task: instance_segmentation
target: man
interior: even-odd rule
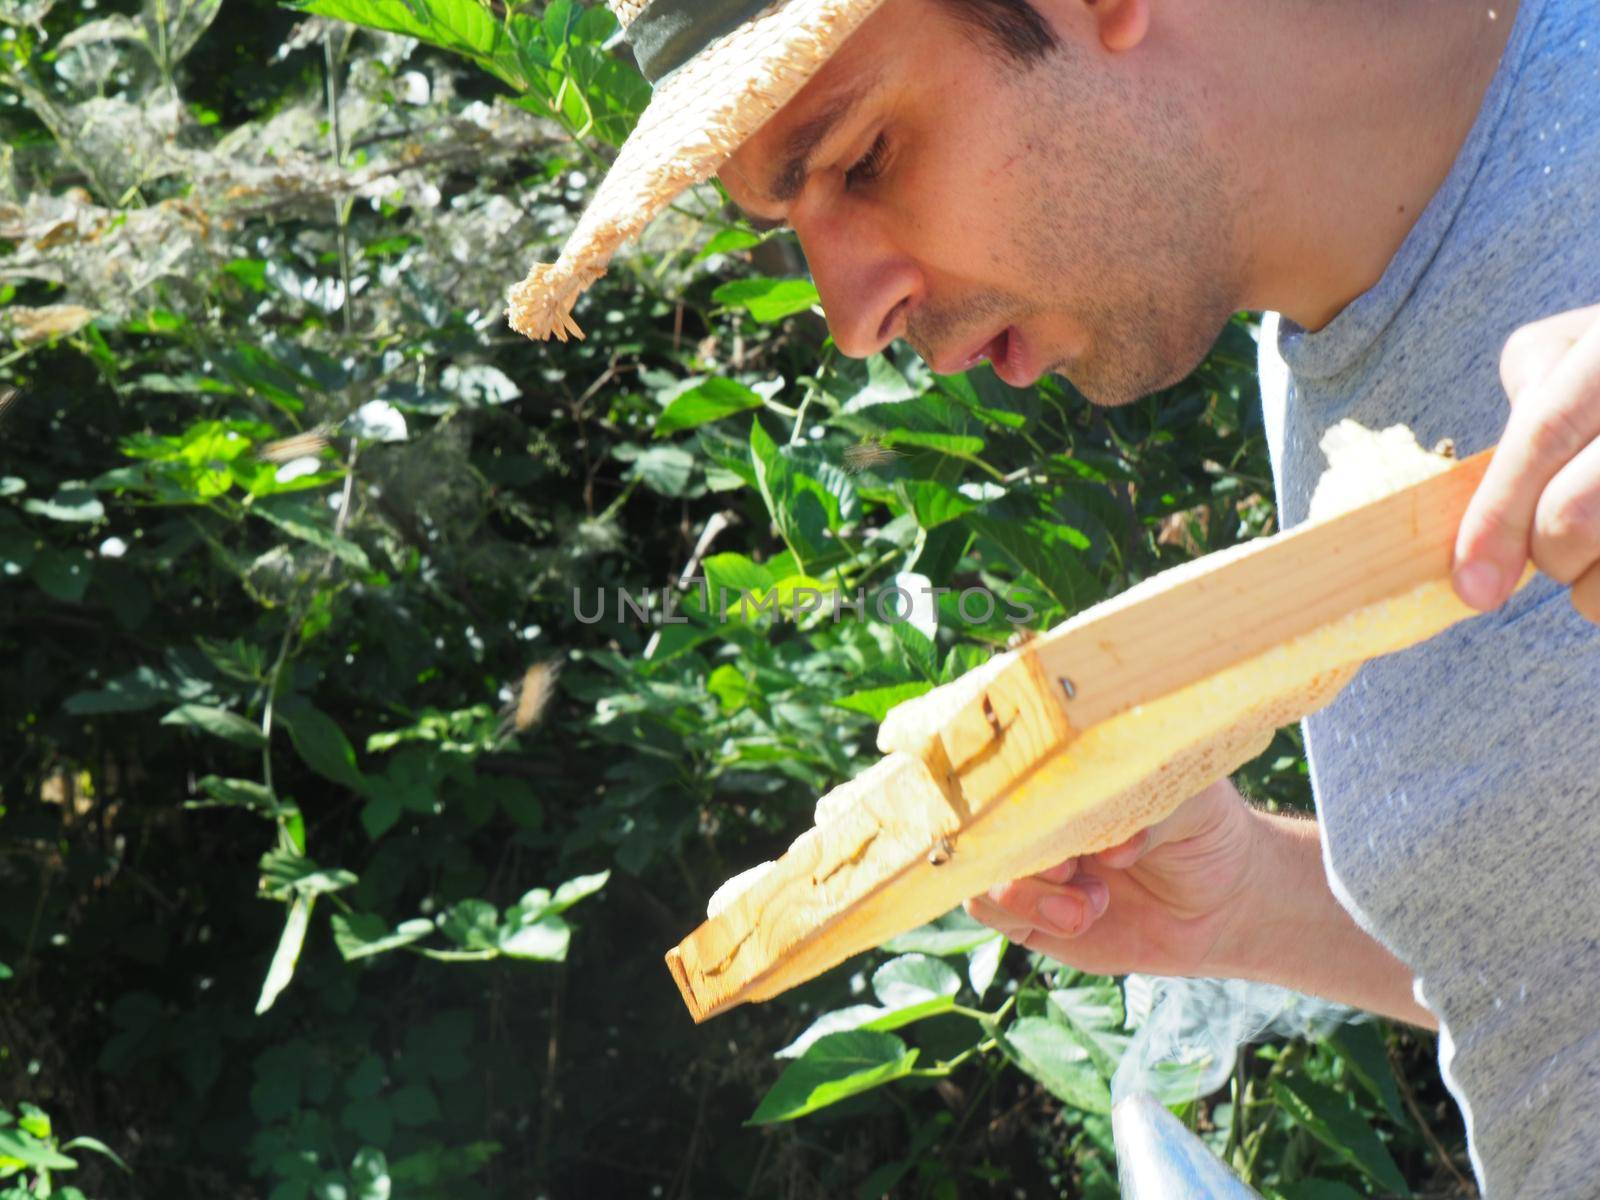
[[[1444,1075],[1464,1107],[1478,1179],[1489,1197],[1600,1196],[1586,1141],[1600,1125],[1600,1023],[1591,994],[1600,968],[1600,350],[1600,2],[1528,0],[1496,7],[1433,0],[1330,4],[1306,0],[794,0],[770,9],[739,0],[618,2],[643,65],[659,77],[655,103],[558,264],[537,269],[513,297],[513,324],[536,335],[575,332],[570,306],[613,250],[677,189],[716,168],[731,197],[759,222],[791,225],[803,246],[839,348],[867,356],[904,337],[941,373],[984,361],[1019,387],[1057,370],[1097,404],[1121,404],[1180,379],[1199,361],[1232,311],[1263,310],[1262,389],[1283,524],[1304,520],[1325,428],[1348,415],[1373,428],[1404,421],[1425,445],[1450,436],[1464,455],[1500,443],[1457,538],[1456,588],[1484,616],[1410,651],[1373,663],[1306,728],[1319,823],[1256,813],[1224,779],[1124,846],[974,898],[969,909],[1016,941],[1090,971],[1214,975],[1268,980],[1439,1029]],[[1542,575],[1508,601],[1529,558]]]

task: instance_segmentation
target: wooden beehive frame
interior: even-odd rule
[[[1449,582],[1454,533],[1487,464],[1487,452],[1350,511],[1183,565],[1079,615],[932,694],[892,711],[879,736],[887,757],[822,800],[818,820],[765,875],[667,954],[668,965],[696,1022],[743,1002],[767,999],[908,928],[927,922],[990,886],[1120,842],[1263,750],[1274,730],[1329,702],[1362,662],[1428,638],[1474,612],[1455,598]]]

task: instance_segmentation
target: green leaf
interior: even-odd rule
[[[173,709],[161,718],[161,724],[194,728],[242,746],[258,748],[264,745],[266,740],[259,726],[236,713],[224,709],[198,704],[184,704]]]
[[[818,493],[827,494],[819,485],[810,488],[798,486],[793,466],[783,456],[758,419],[751,423],[750,454],[759,490],[773,521],[803,571],[810,560],[822,557],[826,549],[823,543],[829,523],[829,515]]]
[[[658,437],[701,425],[761,406],[762,400],[758,394],[736,381],[720,377],[712,377],[676,396],[657,419],[655,433]]]
[[[844,406],[844,413],[857,413],[880,405],[905,403],[918,400],[918,393],[896,366],[884,355],[875,355],[866,360],[867,382]],[[900,413],[900,409],[893,409],[892,413]],[[874,415],[874,419],[882,419]]]
[[[968,953],[978,946],[999,936],[994,930],[981,924],[966,914],[964,910],[958,908],[935,922],[916,928],[894,937],[882,944],[882,949],[899,954],[919,953],[929,955],[948,956]]]
[[[760,245],[763,238],[747,230],[735,228],[728,228],[720,231],[710,239],[692,260],[697,263],[717,254],[731,254]]]
[[[387,1145],[393,1137],[394,1127],[393,1116],[387,1101],[377,1097],[349,1101],[340,1112],[340,1124],[365,1142]]]
[[[24,502],[24,510],[51,520],[63,522],[93,522],[104,518],[105,511],[102,503],[93,491],[81,486],[70,486],[59,489],[52,498],[45,501],[31,499]]]
[[[269,1010],[292,979],[309,925],[309,919],[315,900],[314,896],[297,894],[289,904],[284,928],[268,969],[255,1010],[258,1016]]]
[[[951,521],[974,509],[976,505],[945,484],[927,479],[900,480],[898,486],[904,497],[906,506],[915,516],[919,526],[924,529],[932,529]]]
[[[968,957],[968,979],[974,993],[981,1000],[996,976],[1009,943],[1002,935],[996,933],[993,937],[972,949]]]
[[[355,1154],[349,1173],[354,1187],[350,1200],[390,1200],[393,1189],[386,1157],[380,1149],[372,1146],[365,1146]],[[390,1110],[396,1123],[400,1121],[399,1113],[391,1101]]]
[[[760,701],[760,689],[744,670],[726,663],[714,669],[705,681],[706,691],[717,698],[723,713],[733,713],[746,706],[753,700]]]
[[[422,1126],[441,1119],[442,1112],[434,1092],[424,1084],[414,1083],[399,1088],[389,1100],[397,1123],[406,1126]]]
[[[380,793],[371,797],[363,807],[359,818],[364,830],[371,840],[377,840],[396,825],[402,813],[402,806],[394,796],[386,793]]]
[[[1391,1120],[1402,1126],[1409,1125],[1385,1046],[1382,1027],[1374,1022],[1342,1025],[1327,1039],[1327,1043],[1344,1061],[1348,1069],[1368,1092],[1380,1103]]]
[[[744,310],[759,324],[770,324],[821,304],[815,285],[807,278],[778,279],[757,277],[731,281],[720,286],[711,294],[714,301],[731,309]]]
[[[276,817],[285,811],[286,807],[277,801],[270,789],[264,785],[252,780],[224,778],[209,774],[199,781],[199,787],[215,805],[245,808],[269,817]],[[207,802],[191,802],[187,807],[200,807]]]
[[[279,708],[279,717],[288,729],[291,740],[300,756],[313,771],[334,782],[364,795],[372,795],[371,783],[358,769],[354,750],[349,740],[332,718],[300,698]]]
[[[1350,1096],[1308,1079],[1292,1076],[1274,1077],[1269,1080],[1275,1099],[1289,1117],[1330,1149],[1340,1159],[1358,1168],[1387,1192],[1407,1197],[1411,1195],[1408,1185],[1383,1143]]]
[[[961,987],[960,975],[940,959],[923,954],[907,954],[882,965],[873,973],[872,988],[881,1005],[891,1010],[909,1007],[942,997],[954,997]]]
[[[833,1033],[858,1029],[885,1015],[885,1009],[873,1004],[860,1004],[847,1007],[822,1014],[790,1044],[775,1052],[775,1057],[792,1059],[801,1057],[809,1048],[823,1037]]]
[[[88,1136],[77,1136],[66,1142],[62,1148],[67,1150],[80,1148],[87,1149],[110,1159],[125,1172],[132,1173],[125,1161],[104,1143],[98,1139]]]
[[[49,1144],[20,1129],[0,1128],[0,1159],[8,1158],[16,1160],[27,1166],[47,1170],[71,1170],[77,1167],[77,1161],[65,1155]]]
[[[97,715],[147,710],[171,698],[176,698],[168,681],[151,668],[141,667],[133,671],[108,681],[103,688],[95,691],[81,691],[69,696],[63,704],[63,711],[75,715]]]
[[[1124,1009],[1121,990],[1113,984],[1053,989],[1047,996],[1050,1015],[1060,1021],[1089,1053],[1098,1069],[1110,1079],[1132,1037],[1123,1031]]]
[[[1087,1112],[1105,1114],[1110,1113],[1111,1099],[1107,1083],[1091,1060],[1089,1053],[1062,1025],[1046,1017],[1022,1017],[1007,1028],[1000,1039],[1003,1049],[1025,1070],[1061,1100]]]
[[[931,689],[933,684],[927,680],[892,685],[855,692],[832,701],[837,706],[865,714],[876,722],[882,723],[889,710],[902,702],[921,696]]]
[[[383,919],[374,913],[335,913],[330,921],[336,946],[345,960],[350,961],[394,950],[427,937],[435,929],[432,922],[422,918],[409,919],[391,930]]]
[[[493,950],[498,948],[501,934],[498,909],[494,905],[481,899],[469,898],[454,904],[440,927],[441,931],[464,949],[475,950]]]
[[[908,445],[931,450],[954,457],[969,459],[981,453],[985,447],[983,439],[973,436],[934,432],[926,432],[903,429],[893,429],[883,434],[880,440],[883,445],[890,447]]]
[[[644,449],[616,447],[612,455],[624,461],[631,461],[631,465],[624,474],[624,478],[637,479],[652,491],[670,498],[682,497],[690,490],[697,464],[695,457],[680,445],[660,445]]]
[[[1079,598],[1096,594],[1094,582],[1078,559],[1082,535],[1066,527],[1041,521],[1018,521],[1007,517],[976,512],[965,514],[961,519],[968,527],[991,541],[1021,568],[1031,574],[1067,612],[1076,611]]]
[[[893,621],[888,625],[891,635],[901,652],[908,667],[931,683],[937,680],[938,673],[937,652],[934,642],[924,633],[904,618],[904,600],[897,597],[885,602],[884,611],[900,612],[902,619]]]
[[[774,581],[768,567],[754,562],[743,554],[729,552],[710,556],[703,561],[702,570],[707,582],[711,612],[719,612],[719,605],[732,609],[736,606],[741,592],[758,593],[770,587]]]
[[[234,258],[223,265],[223,270],[252,291],[263,294],[267,289],[265,273],[267,264],[264,260],[245,258]]]
[[[599,892],[610,879],[610,869],[598,873],[576,877],[565,882],[559,886],[545,911],[551,913],[562,913],[580,901]]]
[[[1277,1193],[1285,1200],[1362,1200],[1362,1194],[1346,1184],[1340,1182],[1316,1180],[1304,1180],[1279,1186]]]
[[[31,563],[30,575],[41,589],[54,598],[67,603],[80,603],[86,593],[93,574],[92,564],[82,552],[61,550],[51,546],[44,546],[38,550]]]
[[[303,499],[292,496],[271,496],[254,504],[249,511],[294,537],[327,552],[343,563],[362,573],[371,573],[372,567],[366,553],[359,545],[334,533],[325,506],[313,507]]]
[[[294,6],[305,11],[417,39],[466,58],[520,92],[528,88],[530,81],[517,47],[519,41],[538,39],[538,21],[514,11],[503,24],[487,7],[468,0],[301,0]]]
[[[30,532],[19,525],[15,527],[0,527],[0,579],[19,575],[32,564],[38,549],[38,539]]]
[[[548,915],[538,920],[515,929],[503,931],[497,943],[500,952],[510,957],[542,961],[565,961],[572,929],[562,917]]]
[[[7,497],[21,493],[26,490],[27,484],[21,477],[7,475],[0,477],[0,497]]]
[[[265,894],[280,898],[287,898],[290,892],[308,896],[341,890],[359,883],[358,877],[350,871],[337,868],[324,868],[308,857],[288,851],[269,851],[262,856],[259,865],[262,877],[262,889]]]
[[[802,1056],[788,1067],[745,1124],[756,1125],[792,1120],[909,1075],[915,1068],[918,1053],[893,1034],[861,1030],[832,1033],[815,1042]]]
[[[48,1114],[34,1104],[24,1102],[19,1105],[19,1115],[16,1122],[19,1128],[39,1139],[48,1140],[53,1132],[52,1122]]]

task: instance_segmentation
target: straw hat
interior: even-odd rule
[[[577,298],[602,275],[616,250],[635,237],[681,192],[711,177],[736,150],[794,96],[883,0],[616,0],[607,0],[655,93],[554,264],[537,264],[507,295],[510,326],[533,339],[583,337],[571,314]]]

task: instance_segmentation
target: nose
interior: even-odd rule
[[[853,222],[848,229],[836,221],[823,228],[806,229],[796,226],[834,340],[842,354],[861,359],[880,352],[905,333],[907,318],[921,288],[921,275],[915,264],[882,232],[863,222]]]

